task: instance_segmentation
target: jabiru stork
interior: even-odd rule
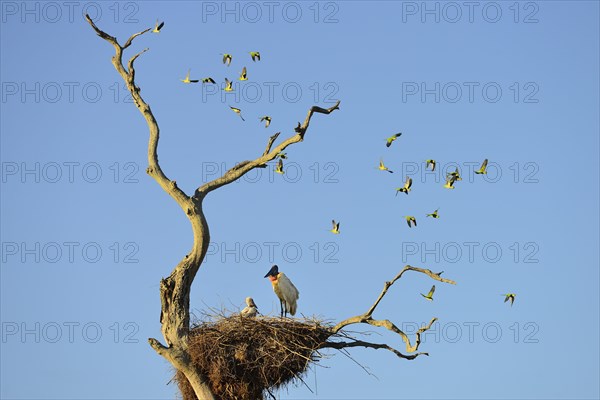
[[[279,272],[277,264],[273,266],[265,276],[266,279],[268,277],[272,284],[275,293],[280,301],[281,313],[281,317],[287,316],[288,311],[293,316],[295,315],[297,308],[297,301],[299,297],[299,291],[290,280],[283,272]]]

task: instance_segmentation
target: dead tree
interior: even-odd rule
[[[160,355],[170,362],[177,371],[185,376],[197,398],[216,400],[220,397],[211,386],[208,377],[193,362],[190,352],[190,289],[195,276],[206,255],[210,239],[209,227],[202,208],[205,197],[211,192],[240,178],[253,169],[264,167],[269,161],[273,160],[290,145],[303,141],[314,113],[329,114],[339,109],[339,101],[331,107],[325,108],[314,106],[310,108],[303,122],[294,128],[294,134],[273,147],[280,133],[271,136],[262,155],[252,160],[244,161],[229,169],[220,177],[198,187],[192,195],[187,194],[177,186],[176,182],[165,175],[159,164],[157,150],[160,133],[159,127],[149,105],[140,94],[140,89],[135,80],[134,64],[138,57],[149,49],[145,49],[129,58],[126,65],[123,64],[123,53],[137,37],[149,32],[152,28],[133,34],[122,46],[115,37],[99,29],[87,14],[86,19],[97,35],[114,46],[115,52],[111,62],[124,81],[136,107],[140,111],[148,126],[149,132],[147,173],[177,202],[191,223],[194,237],[192,249],[175,267],[169,276],[161,280],[160,287],[161,309],[160,320],[162,333],[166,346],[153,338],[148,339],[150,346]],[[424,354],[417,351],[421,342],[420,337],[435,322],[436,318],[416,333],[415,343],[411,344],[409,337],[389,320],[373,319],[372,314],[387,292],[390,286],[407,271],[416,271],[427,275],[431,278],[443,282],[454,284],[453,280],[445,279],[427,269],[406,266],[394,279],[385,283],[384,288],[375,302],[365,313],[347,319],[333,326],[325,326],[325,334],[311,347],[313,351],[323,348],[341,349],[355,347],[363,347],[389,350],[401,358],[412,359]],[[406,355],[391,346],[358,340],[342,334],[342,329],[353,324],[366,324],[387,329],[399,335],[406,345]],[[335,337],[351,340],[328,340]]]

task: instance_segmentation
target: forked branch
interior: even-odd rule
[[[328,109],[314,106],[310,109],[303,124],[296,129],[297,134],[289,138],[271,151],[271,149],[279,134],[275,134],[270,138],[265,152],[255,160],[242,162],[228,171],[222,176],[198,188],[192,198],[177,186],[176,181],[168,178],[163,172],[158,160],[158,145],[160,134],[159,126],[148,104],[140,95],[140,88],[136,85],[134,63],[148,48],[141,51],[130,58],[126,68],[123,62],[123,51],[129,47],[136,38],[150,31],[151,27],[134,34],[122,45],[112,36],[99,29],[86,13],[86,19],[97,35],[114,46],[115,53],[111,60],[115,68],[124,81],[136,107],[145,119],[149,129],[148,154],[148,166],[146,172],[178,203],[191,223],[194,235],[193,249],[176,265],[169,277],[163,279],[160,286],[161,306],[160,321],[163,335],[168,346],[164,346],[156,339],[149,339],[150,346],[183,373],[200,399],[215,399],[208,387],[206,377],[196,370],[189,357],[188,344],[190,321],[189,315],[190,291],[195,276],[206,254],[210,240],[209,228],[202,209],[202,200],[209,192],[234,181],[256,167],[263,167],[289,145],[302,141],[314,112],[328,114],[339,107],[339,103]]]
[[[86,14],[86,20],[99,36],[113,45],[115,49],[115,54],[112,58],[113,65],[124,81],[129,92],[131,93],[134,103],[145,119],[149,128],[150,136],[148,147],[148,160],[149,164],[147,171],[171,197],[173,197],[183,210],[186,211],[190,208],[191,204],[189,197],[170,180],[163,172],[159,164],[157,151],[160,132],[158,124],[149,106],[140,95],[140,91],[135,82],[135,76],[134,63],[136,59],[148,49],[143,50],[132,57],[129,61],[126,69],[123,64],[123,51],[131,45],[134,39],[150,31],[150,28],[134,34],[121,46],[116,38],[99,29],[89,16]]]
[[[386,319],[382,320],[373,319],[372,315],[376,308],[387,293],[390,287],[407,271],[413,271],[422,273],[435,280],[440,281],[445,283],[456,284],[453,280],[442,278],[439,273],[435,273],[430,270],[407,265],[390,281],[385,281],[383,289],[374,303],[365,313],[345,319],[330,329],[334,334],[338,334],[343,328],[350,325],[362,323],[378,327],[383,327],[399,335],[405,344],[406,352],[415,354],[406,355],[386,344],[377,344],[353,339],[349,342],[326,342],[320,347],[327,347],[339,349],[350,347],[365,347],[379,349],[386,349],[391,351],[399,357],[407,359],[413,359],[420,355],[428,355],[428,353],[415,353],[418,349],[421,342],[421,334],[430,329],[432,324],[438,319],[434,317],[427,325],[420,328],[415,334],[415,345],[411,344],[410,338],[392,322]]]
[[[279,132],[270,137],[263,155],[252,161],[245,161],[235,166],[227,171],[220,177],[199,187],[196,191],[195,197],[202,198],[212,191],[220,187],[228,184],[240,178],[248,172],[257,167],[263,166],[268,162],[276,158],[277,155],[291,145],[302,141],[310,123],[312,117],[314,113],[329,114],[335,110],[339,110],[340,100],[336,104],[329,108],[323,108],[316,106],[310,108],[303,124],[295,128],[296,134],[290,137],[272,149],[272,145],[279,136]]]

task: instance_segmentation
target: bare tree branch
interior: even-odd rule
[[[126,69],[122,62],[123,51],[131,45],[134,39],[150,31],[149,29],[133,34],[122,47],[115,37],[109,35],[98,28],[87,14],[86,19],[98,36],[110,43],[115,49],[115,54],[112,58],[113,65],[124,81],[134,101],[135,105],[146,121],[149,131],[147,173],[179,204],[191,223],[194,235],[193,249],[175,266],[170,276],[161,280],[160,288],[161,310],[160,318],[162,333],[168,347],[153,338],[147,339],[151,347],[185,375],[198,398],[211,400],[215,398],[208,385],[206,377],[192,364],[188,348],[190,324],[189,301],[191,285],[208,249],[210,238],[208,226],[202,208],[202,201],[207,194],[216,189],[235,181],[254,168],[263,167],[289,146],[303,140],[314,113],[329,114],[338,109],[340,102],[329,108],[314,106],[310,108],[303,123],[299,123],[294,129],[296,133],[273,148],[274,143],[278,139],[280,132],[270,137],[265,150],[261,156],[252,161],[243,161],[227,171],[220,177],[197,188],[192,199],[178,187],[175,181],[168,179],[160,167],[157,150],[160,132],[157,122],[149,106],[140,95],[140,88],[136,85],[134,64],[138,57],[149,49],[145,49],[130,58]],[[416,333],[414,346],[405,333],[389,320],[375,320],[371,316],[392,285],[407,271],[416,271],[427,275],[435,280],[452,284],[457,283],[429,270],[408,265],[390,281],[385,282],[383,290],[367,312],[342,321],[330,329],[331,336],[342,337],[351,340],[338,342],[328,341],[321,344],[319,348],[344,349],[354,347],[385,349],[392,352],[398,357],[411,360],[426,353],[417,351],[421,342],[421,334],[429,329],[437,319],[433,317],[428,325],[421,327]],[[342,329],[353,324],[366,324],[387,329],[399,335],[405,344],[408,355],[402,353],[391,346],[354,339],[347,335]]]
[[[135,87],[133,63],[137,57],[145,51],[145,50],[131,58],[128,65],[129,71],[124,68],[122,61],[123,50],[130,45],[134,38],[148,31],[149,29],[133,35],[127,41],[125,46],[120,46],[116,38],[107,34],[98,28],[86,13],[86,19],[98,35],[110,43],[115,47],[116,52],[111,61],[125,82],[128,89],[133,97],[134,103],[145,119],[149,128],[150,136],[148,150],[148,156],[149,166],[147,169],[147,173],[154,178],[165,191],[174,198],[186,213],[189,208],[192,204],[188,196],[168,179],[163,172],[159,164],[157,150],[160,131],[156,120],[150,109],[150,107],[143,99],[139,93],[139,88]]]
[[[439,274],[434,273],[430,270],[407,265],[390,281],[385,281],[383,289],[374,303],[366,313],[348,318],[331,328],[331,331],[336,334],[345,327],[354,324],[358,324],[362,323],[385,328],[399,335],[405,344],[407,353],[413,353],[417,351],[421,342],[421,334],[431,328],[432,325],[438,318],[432,318],[428,325],[420,328],[415,335],[415,344],[412,345],[409,337],[393,323],[387,319],[381,320],[376,320],[371,317],[376,308],[388,291],[391,286],[407,271],[416,271],[427,275],[433,279],[443,282],[453,284],[457,284],[453,280],[441,278]],[[414,359],[413,355],[408,356],[400,355],[401,353],[386,344],[375,344],[356,340],[352,342],[336,342],[335,346],[325,346],[337,348],[352,347],[362,346],[358,343],[369,344],[362,347],[381,348],[385,348],[395,353],[400,357],[410,359]],[[417,353],[421,355],[427,353]]]
[[[164,346],[157,340],[153,338],[149,338],[148,341],[151,347],[159,354],[165,357],[167,357],[167,353],[169,352],[169,348],[168,348]]]
[[[289,146],[303,140],[314,113],[328,114],[339,109],[340,102],[329,108],[314,106],[310,108],[303,123],[299,123],[294,129],[296,133],[273,148],[274,143],[278,139],[280,132],[270,137],[265,150],[261,156],[252,161],[244,161],[225,172],[222,176],[197,188],[193,199],[185,194],[177,185],[175,181],[166,177],[159,164],[157,151],[160,132],[157,122],[149,106],[140,95],[140,90],[135,81],[135,71],[134,64],[139,56],[149,49],[144,49],[129,59],[126,70],[122,62],[123,51],[131,45],[134,39],[150,31],[149,29],[133,34],[122,47],[115,37],[109,35],[98,28],[87,14],[86,19],[98,36],[110,43],[115,49],[115,54],[112,58],[113,65],[124,81],[138,109],[146,120],[149,130],[147,173],[177,202],[190,220],[194,234],[194,241],[192,249],[176,266],[169,277],[162,280],[160,286],[161,310],[160,319],[162,331],[168,347],[153,338],[148,339],[150,346],[186,376],[198,398],[214,400],[214,396],[207,384],[207,379],[193,366],[188,349],[190,323],[189,318],[189,296],[192,282],[206,254],[210,237],[208,225],[202,209],[202,200],[211,191],[235,181],[254,168],[263,167]],[[416,353],[421,342],[421,334],[430,328],[437,318],[432,319],[428,325],[420,328],[416,333],[415,344],[412,345],[408,336],[389,320],[374,320],[372,315],[390,287],[406,272],[410,270],[423,273],[438,281],[455,284],[452,280],[443,278],[429,270],[407,265],[394,279],[385,283],[382,291],[374,303],[366,313],[346,319],[331,328],[331,335],[342,336],[352,340],[347,342],[324,342],[319,348],[328,348],[343,349],[353,347],[363,347],[377,349],[385,349],[392,352],[401,358],[412,360],[420,355],[429,355],[422,352]],[[342,329],[348,325],[362,323],[385,328],[399,335],[405,343],[407,355],[386,344],[373,343],[354,339],[344,335]]]
[[[311,107],[303,124],[296,129],[297,134],[288,138],[272,150],[271,149],[272,144],[276,140],[278,135],[275,138],[271,137],[267,146],[267,151],[261,156],[253,161],[247,162],[240,166],[239,164],[227,171],[220,177],[199,187],[196,191],[195,198],[202,198],[212,191],[218,188],[228,184],[238,179],[254,168],[263,165],[272,160],[281,152],[289,146],[302,141],[310,123],[310,121],[314,113],[329,114],[335,110],[339,110],[340,100],[333,106],[326,109],[316,106]]]
[[[86,14],[85,17],[87,21],[99,36],[117,47],[121,48],[121,47],[118,43],[116,38],[107,34],[99,29],[92,20],[88,14]]]
[[[378,349],[384,349],[388,350],[392,352],[399,357],[405,359],[412,360],[421,355],[425,355],[429,356],[429,354],[425,352],[421,352],[408,355],[403,354],[394,348],[386,344],[379,344],[358,340],[350,342],[326,342],[322,344],[321,348],[327,348],[342,349],[354,347],[360,347]]]
[[[264,156],[268,154],[270,152],[272,145],[276,139],[277,139],[281,132],[278,132],[276,133],[270,137],[265,150],[262,156]]]
[[[135,38],[147,32],[147,30],[131,35],[124,47],[120,45],[115,37],[109,35],[98,28],[87,14],[85,18],[99,36],[113,45],[116,53],[112,58],[113,65],[124,81],[137,109],[141,112],[148,126],[149,131],[148,152],[148,166],[146,171],[180,206],[190,221],[194,234],[194,241],[192,249],[174,269],[169,277],[162,280],[160,285],[161,303],[161,314],[160,319],[162,333],[169,347],[161,346],[157,339],[149,338],[149,343],[156,352],[163,357],[184,374],[192,386],[199,399],[213,400],[214,396],[208,387],[207,380],[191,363],[187,349],[189,329],[189,300],[191,285],[205,255],[210,241],[208,225],[204,216],[201,203],[195,202],[178,187],[175,181],[166,177],[159,164],[157,151],[160,134],[159,126],[149,106],[140,95],[140,91],[135,82],[134,61],[147,50],[143,50],[129,59],[127,71],[123,65],[123,50],[129,46]]]
[[[262,167],[290,144],[302,141],[314,112],[328,114],[339,107],[339,102],[333,107],[325,109],[314,105],[309,111],[304,124],[297,135],[291,137],[271,151],[271,147],[279,135],[277,134],[270,138],[265,154],[254,161],[247,161],[240,163],[228,171],[221,177],[197,189],[194,198],[190,197],[178,187],[176,181],[168,178],[164,173],[159,163],[157,150],[160,136],[159,127],[149,105],[140,95],[140,88],[136,85],[134,64],[138,57],[149,49],[144,49],[129,59],[126,69],[123,63],[123,51],[129,47],[134,39],[152,30],[148,29],[134,34],[121,46],[116,38],[99,29],[87,14],[86,19],[97,35],[111,44],[115,49],[112,64],[124,81],[136,107],[145,119],[149,130],[148,151],[148,165],[146,172],[177,202],[191,222],[194,238],[192,249],[177,265],[168,277],[161,280],[160,288],[161,310],[160,319],[162,333],[168,347],[164,346],[156,339],[150,338],[149,343],[152,348],[185,375],[199,399],[215,399],[208,386],[207,380],[191,363],[188,348],[190,324],[190,313],[189,309],[191,284],[206,255],[210,241],[209,227],[202,209],[202,201],[207,193],[236,180],[255,167]]]
[[[133,78],[135,78],[135,74],[133,66],[134,63],[137,58],[144,53],[150,49],[148,48],[146,48],[140,52],[136,54],[132,57],[131,58],[128,63],[128,69],[130,76],[131,74]]]
[[[152,28],[148,28],[148,29],[142,31],[134,34],[129,38],[123,46],[123,49],[125,49],[129,47],[132,43],[135,38],[148,32],[151,30],[152,30]]]
[[[367,320],[371,318],[374,311],[389,289],[406,271],[414,271],[423,273],[429,276],[433,279],[443,282],[453,284],[457,284],[453,280],[442,278],[437,274],[428,269],[424,269],[407,265],[390,281],[386,281],[382,291],[375,302],[368,311],[363,314],[349,318],[339,323],[332,328],[335,333],[347,325],[366,322]]]
[[[443,282],[452,284],[456,284],[456,282],[448,279],[442,278],[437,274],[428,269],[424,269],[410,266],[411,265],[406,265],[403,270],[398,273],[395,278],[390,281],[384,283],[384,288],[378,298],[365,315],[371,316],[377,306],[387,292],[390,286],[392,286],[397,280],[401,278],[403,274],[407,271],[414,271],[423,273],[429,276],[433,279]]]

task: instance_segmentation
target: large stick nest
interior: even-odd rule
[[[313,319],[300,320],[265,317],[250,318],[235,314],[228,317],[221,317],[200,323],[191,329],[189,340],[189,351],[193,364],[207,379],[213,393],[220,399],[262,399],[269,392],[301,378],[312,362],[317,362],[320,357],[318,349],[329,338],[334,335],[330,326],[321,321]],[[175,377],[184,400],[197,399],[190,384],[181,372],[177,372]]]

